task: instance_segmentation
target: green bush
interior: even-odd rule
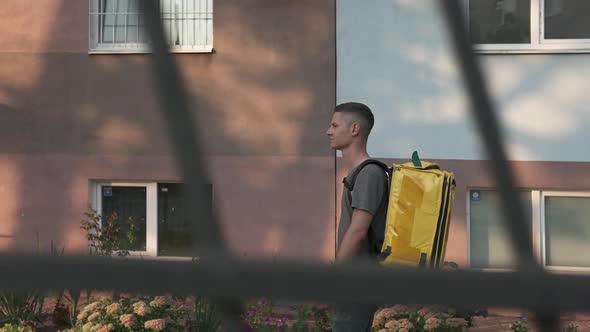
[[[18,325],[7,324],[0,328],[0,332],[34,332],[34,330],[30,327],[28,326]]]
[[[14,324],[18,324],[24,321],[30,321],[37,320],[40,315],[41,314],[44,300],[44,296],[38,291],[19,292],[7,291],[0,291],[0,324],[9,323]]]

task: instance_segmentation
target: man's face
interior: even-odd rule
[[[330,125],[326,132],[329,139],[331,149],[341,150],[351,144],[353,137],[351,127],[347,121],[346,122],[345,115],[341,112],[334,112]]]

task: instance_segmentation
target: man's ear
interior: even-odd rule
[[[361,127],[360,129],[360,124],[358,122],[354,122],[351,127],[351,132],[352,136],[358,136],[360,133]]]

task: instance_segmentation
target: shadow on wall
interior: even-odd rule
[[[194,109],[200,123],[197,134],[203,139],[211,165],[224,164],[223,173],[212,167],[209,171],[214,182],[231,175],[231,187],[219,186],[216,196],[222,207],[221,215],[232,217],[223,220],[233,250],[264,254],[273,251],[279,255],[327,258],[333,254],[333,155],[325,142],[324,133],[334,105],[334,60],[333,2],[300,1],[292,2],[261,0],[245,5],[241,1],[217,0],[215,10],[215,54],[189,54],[175,55]],[[1,232],[14,237],[0,239],[0,250],[31,250],[36,231],[40,231],[42,242],[66,243],[66,252],[84,251],[85,239],[78,223],[86,207],[88,179],[145,180],[179,180],[165,129],[159,114],[148,55],[88,55],[86,37],[87,3],[69,0],[44,3],[45,19],[53,24],[44,37],[45,46],[39,51],[28,48],[26,35],[18,45],[17,53],[0,53],[1,63],[11,63],[0,67],[0,120],[6,139],[0,141],[0,151],[18,172],[18,181],[9,180],[9,171],[0,172],[1,177],[10,190],[10,194],[0,192],[11,205],[0,214],[5,221]],[[242,157],[257,157],[252,163],[225,164],[226,159],[234,163]],[[301,187],[301,178],[311,173],[315,181]],[[18,15],[22,1],[6,5]],[[285,197],[268,204],[260,201],[260,197]],[[311,218],[302,218],[301,211],[313,210]],[[303,238],[309,247],[300,252]],[[233,211],[245,211],[237,219]],[[26,15],[13,20],[28,20]]]

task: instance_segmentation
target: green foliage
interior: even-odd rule
[[[34,332],[34,331],[31,327],[22,325],[17,325],[7,324],[0,328],[0,332]]]
[[[293,322],[289,331],[298,332],[320,332],[328,330],[331,328],[331,317],[328,309],[310,305],[298,305],[294,307],[295,315]]]
[[[44,296],[39,292],[34,290],[32,291],[23,292],[5,291],[0,292],[0,324],[7,323],[18,324],[24,321],[32,321],[37,320],[41,313],[43,304]]]
[[[287,327],[288,319],[285,317],[277,317],[273,312],[273,305],[272,301],[265,299],[261,299],[256,301],[251,302],[246,305],[246,311],[243,316],[244,321],[245,320],[249,327],[258,331],[287,331]]]
[[[258,331],[271,331],[308,332],[317,332],[330,331],[332,326],[331,317],[331,312],[328,308],[304,304],[292,306],[291,311],[295,313],[292,322],[285,315],[275,312],[274,304],[270,301],[266,299],[259,299],[261,300],[252,301],[247,304],[243,317],[249,327]]]
[[[201,298],[196,300],[189,296],[189,300],[185,303],[190,304],[191,301],[194,302],[194,315],[191,316],[195,317],[189,321],[188,331],[192,332],[216,332],[221,330],[221,318],[216,308],[212,303],[205,299]]]
[[[53,312],[51,314],[51,320],[55,326],[64,326],[70,323],[70,319],[69,308],[62,302],[61,298],[58,298],[55,305]]]
[[[123,233],[123,229],[117,213],[115,211],[105,219],[93,209],[89,207],[81,221],[81,229],[85,230],[87,234],[87,238],[91,249],[90,253],[93,254],[95,253],[101,256],[112,256],[113,252],[120,256],[125,256],[129,255],[129,250],[134,247],[137,241],[138,228],[130,217],[126,222],[128,229],[127,233]]]
[[[527,320],[526,318],[521,318],[514,323],[510,325],[510,327],[511,331],[516,332],[526,332],[530,331]]]

